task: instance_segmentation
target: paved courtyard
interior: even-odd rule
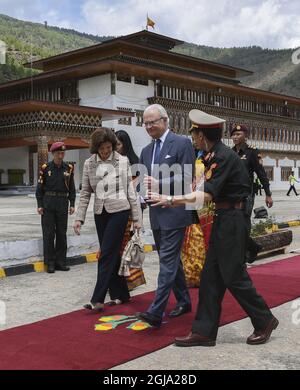
[[[161,350],[117,367],[117,369],[158,369],[162,370],[195,369],[300,369],[300,324],[296,325],[292,321],[292,316],[295,311],[292,307],[292,301],[274,309],[274,313],[280,320],[280,325],[277,331],[273,333],[271,342],[263,346],[253,347],[246,345],[245,341],[252,331],[250,321],[246,319],[232,323],[221,328],[216,348],[201,348],[183,349],[170,346]],[[96,263],[74,266],[68,274],[58,272],[53,275],[35,273],[0,279],[0,300],[6,303],[7,311],[7,320],[5,325],[0,325],[1,330],[33,322],[65,313],[80,309],[84,303],[89,301],[96,277]],[[35,213],[35,202],[32,198],[13,197],[9,198],[0,198],[0,232],[1,240],[15,240],[40,237],[39,217]],[[277,220],[282,220],[300,219],[300,198],[293,197],[287,198],[280,192],[274,194],[275,205],[270,214],[275,216]],[[147,254],[144,268],[147,280],[147,285],[137,289],[133,294],[141,294],[155,289],[159,265],[157,252]],[[300,250],[300,228],[293,228],[294,240],[290,250]],[[88,211],[88,224],[84,227],[89,233],[94,233],[92,212]],[[288,253],[259,261],[260,264],[292,255]],[[256,206],[263,205],[263,198],[258,198]],[[148,218],[146,214],[145,227],[149,227]],[[69,234],[73,233],[70,227]]]

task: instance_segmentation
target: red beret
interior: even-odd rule
[[[234,125],[232,128],[230,133],[231,135],[232,136],[234,132],[241,131],[245,133],[247,135],[249,130],[248,129],[245,125]]]
[[[50,149],[50,152],[61,151],[65,151],[66,149],[66,147],[64,143],[62,142],[57,142],[53,143]]]

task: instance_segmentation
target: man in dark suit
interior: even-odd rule
[[[172,288],[177,301],[177,306],[168,316],[175,317],[191,311],[191,303],[180,255],[186,227],[194,223],[194,214],[192,210],[187,210],[185,206],[178,208],[154,208],[150,206],[150,222],[160,260],[160,269],[156,294],[154,301],[145,313],[138,313],[139,318],[149,323],[153,326],[160,326]],[[179,191],[183,194],[189,192],[192,181],[195,159],[195,155],[191,141],[186,137],[174,134],[169,128],[169,119],[166,111],[161,105],[152,105],[144,111],[144,125],[148,133],[153,139],[152,143],[143,149],[140,158],[140,164],[147,170],[144,179],[144,184],[147,190],[157,191],[168,195],[170,199]]]

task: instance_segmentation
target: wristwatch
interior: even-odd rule
[[[173,204],[173,200],[174,200],[173,196],[169,196],[168,195],[167,200],[168,205],[172,206]]]

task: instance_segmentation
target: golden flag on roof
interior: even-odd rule
[[[147,28],[150,27],[152,27],[154,30],[155,26],[154,28],[155,25],[155,22],[150,18],[149,17],[147,14]]]

